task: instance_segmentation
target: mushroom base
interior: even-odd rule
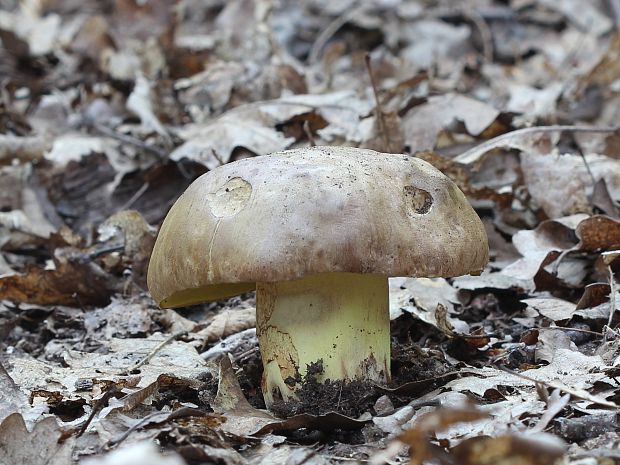
[[[390,332],[388,278],[384,276],[349,273],[326,273],[310,276],[299,280],[270,283],[257,283],[257,331],[264,370],[262,382],[262,389],[266,404],[269,408],[277,398],[287,400],[296,398],[295,394],[309,365],[320,361],[324,372],[317,377],[320,382],[327,380],[362,380],[384,383],[390,380]]]

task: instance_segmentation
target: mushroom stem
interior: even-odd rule
[[[310,276],[299,280],[270,283],[257,283],[257,331],[264,370],[262,388],[267,408],[278,398],[285,400],[296,398],[295,391],[301,387],[301,378],[305,375],[310,364],[322,362],[322,373],[317,374],[318,381],[323,382],[328,379],[350,381],[356,379],[384,383],[390,379],[390,330],[388,280],[385,276],[349,273],[324,273]]]

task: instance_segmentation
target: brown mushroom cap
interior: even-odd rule
[[[319,273],[334,272],[370,273],[391,276],[444,277],[481,272],[488,260],[488,242],[482,223],[462,192],[451,180],[428,163],[413,157],[345,147],[314,147],[293,150],[241,160],[218,167],[197,179],[174,204],[163,223],[154,248],[148,271],[148,285],[153,297],[161,306],[172,307],[218,299],[254,289],[256,282],[288,281]]]

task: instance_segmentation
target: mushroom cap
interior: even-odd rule
[[[230,296],[254,289],[256,282],[271,282],[292,280],[319,273],[338,272],[365,273],[391,276],[446,277],[481,272],[488,260],[488,242],[483,224],[461,191],[448,177],[426,162],[408,155],[379,153],[371,150],[343,147],[313,147],[286,151],[236,161],[217,168],[196,179],[172,207],[162,225],[154,247],[148,270],[148,287],[154,299],[163,307],[182,306]]]

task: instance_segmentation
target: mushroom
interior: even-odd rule
[[[321,361],[323,370],[318,380],[364,380],[381,383],[390,381],[390,336],[388,276],[445,277],[481,272],[488,260],[488,242],[483,224],[458,187],[435,167],[415,157],[344,147],[311,147],[240,160],[219,167],[199,177],[173,205],[162,225],[153,250],[148,272],[148,288],[160,307],[178,307],[225,298],[256,289],[257,335],[263,364],[262,390],[268,408],[278,398],[292,400],[309,365]]]

